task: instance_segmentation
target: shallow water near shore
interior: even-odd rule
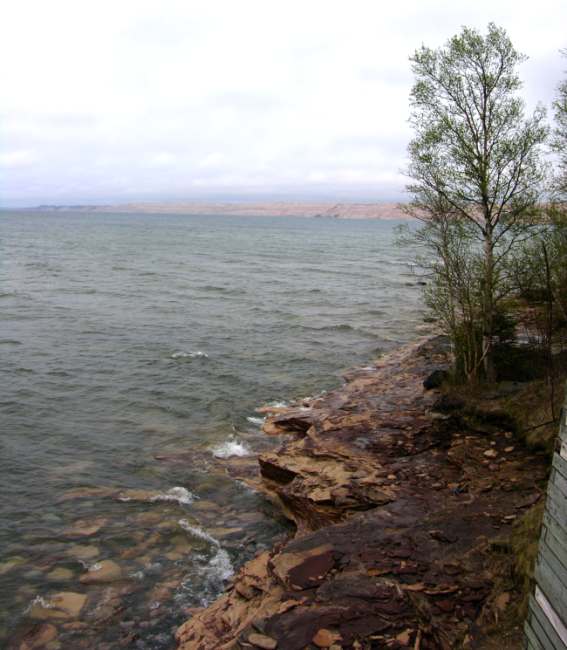
[[[46,621],[54,648],[171,647],[173,629],[187,617],[186,608],[210,603],[236,568],[287,529],[264,499],[225,475],[214,459],[253,454],[275,443],[260,432],[261,418],[253,409],[265,403],[300,398],[339,385],[341,372],[415,337],[422,322],[420,292],[409,266],[409,253],[394,247],[394,222],[147,215],[0,213],[0,646],[22,637],[33,622]],[[70,592],[88,597],[60,609],[53,595]]]

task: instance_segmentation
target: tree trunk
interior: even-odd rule
[[[484,240],[485,271],[484,284],[484,303],[483,326],[482,355],[484,372],[486,381],[491,382],[495,381],[496,372],[494,367],[493,350],[494,312],[494,265],[493,242],[493,235],[491,227],[486,229]]]

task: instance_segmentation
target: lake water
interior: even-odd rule
[[[215,469],[214,456],[251,453],[274,443],[261,434],[257,407],[265,403],[304,397],[340,385],[340,373],[414,337],[422,322],[419,289],[408,265],[409,253],[394,247],[394,222],[303,219],[6,212],[0,215],[0,646],[14,644],[43,620],[43,633],[54,636],[50,648],[170,648],[174,628],[187,617],[186,608],[210,603],[240,564],[287,530],[264,499]],[[80,595],[59,608],[52,596],[62,592]]]

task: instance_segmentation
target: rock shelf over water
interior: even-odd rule
[[[508,430],[472,431],[457,415],[437,412],[438,390],[425,391],[422,383],[433,371],[447,368],[448,352],[445,339],[437,337],[416,342],[379,360],[375,366],[350,372],[343,387],[322,397],[268,417],[265,432],[285,435],[279,450],[259,456],[260,478],[250,478],[249,465],[240,475],[268,495],[298,527],[295,537],[245,564],[225,594],[206,609],[199,610],[176,632],[180,650],[267,648],[290,650],[325,648],[406,648],[420,649],[474,647],[484,626],[495,621],[510,597],[500,587],[491,547],[509,533],[512,522],[541,497],[539,485],[546,472],[543,459],[510,442],[511,434]],[[236,462],[230,473],[238,477],[240,465]]]

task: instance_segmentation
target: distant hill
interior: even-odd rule
[[[177,202],[175,203],[133,203],[113,205],[41,205],[34,209],[40,211],[69,211],[113,213],[140,213],[157,214],[161,213],[203,215],[265,216],[352,219],[398,219],[407,217],[396,203],[346,203],[312,202],[269,202],[247,203],[211,202]]]

